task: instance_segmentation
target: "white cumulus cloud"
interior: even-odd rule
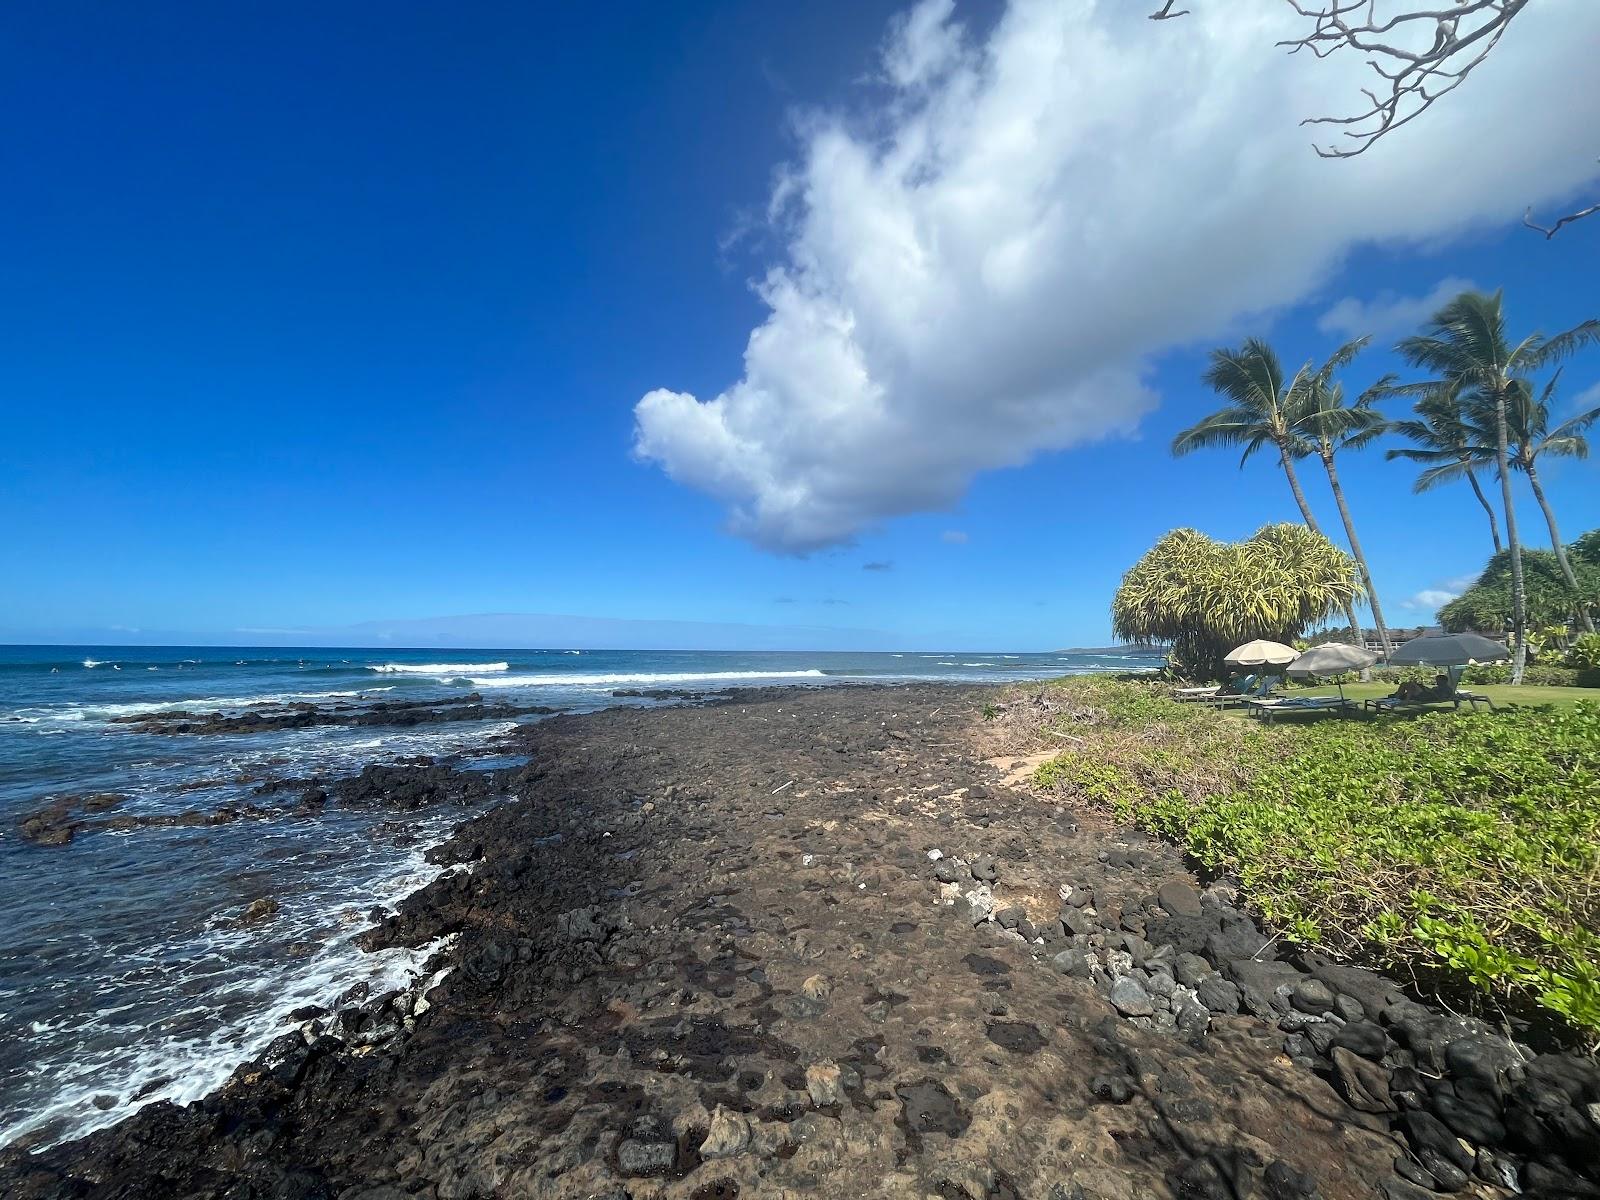
[[[1347,340],[1367,335],[1383,340],[1391,336],[1415,332],[1424,322],[1462,291],[1478,290],[1478,285],[1467,279],[1451,276],[1442,280],[1426,294],[1414,296],[1398,296],[1392,293],[1383,293],[1368,302],[1350,297],[1342,298],[1319,318],[1317,328],[1322,332],[1337,335]]]
[[[877,82],[856,109],[809,117],[797,161],[781,172],[770,213],[784,249],[755,286],[769,313],[748,339],[741,378],[709,399],[661,387],[636,404],[635,454],[727,504],[731,531],[775,552],[802,553],[842,542],[895,515],[952,508],[977,473],[1130,431],[1158,402],[1148,383],[1150,357],[1171,346],[1236,334],[1243,318],[1306,298],[1357,243],[1435,239],[1569,193],[1592,174],[1590,107],[1574,100],[1600,29],[1600,3],[1550,0],[1531,8],[1469,82],[1422,119],[1351,161],[1317,159],[1298,116],[1349,112],[1369,78],[1359,57],[1287,57],[1273,42],[1299,26],[1285,4],[1203,3],[1182,20],[1154,23],[1126,0],[1011,0],[985,37],[967,31],[952,0],[924,0],[890,24]]]
[[[1444,582],[1436,587],[1422,589],[1400,603],[1403,609],[1433,613],[1456,598],[1476,581],[1477,575],[1463,575]]]

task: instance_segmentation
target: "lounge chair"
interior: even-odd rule
[[[1494,705],[1490,698],[1482,694],[1457,690],[1449,694],[1432,693],[1409,699],[1392,695],[1364,701],[1363,708],[1375,712],[1392,712],[1423,711],[1449,703],[1457,711],[1463,703],[1475,710],[1478,704],[1485,704],[1492,712]]]
[[[1258,676],[1250,675],[1230,684],[1181,688],[1175,689],[1172,694],[1173,699],[1180,702],[1189,702],[1206,701],[1225,696],[1241,696],[1247,694],[1250,688],[1258,682]]]
[[[1220,693],[1205,700],[1210,706],[1224,708],[1233,704],[1249,703],[1266,699],[1278,685],[1277,677],[1270,675],[1264,675],[1251,687],[1246,690],[1235,693]]]
[[[1281,697],[1279,698],[1250,700],[1245,703],[1251,715],[1270,723],[1277,715],[1303,713],[1343,715],[1361,710],[1354,701],[1338,697]]]

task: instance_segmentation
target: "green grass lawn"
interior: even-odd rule
[[[1581,701],[1600,702],[1600,688],[1492,685],[1463,685],[1462,690],[1488,696],[1496,707],[1515,705],[1527,706],[1548,704],[1570,706]],[[1391,683],[1352,683],[1344,685],[1344,696],[1357,701],[1391,695],[1396,687]],[[1314,688],[1293,688],[1286,694],[1293,696],[1338,695],[1338,688],[1330,685]]]

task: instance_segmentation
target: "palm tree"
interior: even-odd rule
[[[1526,663],[1526,602],[1510,475],[1508,408],[1516,388],[1526,374],[1558,362],[1585,345],[1600,341],[1600,320],[1591,319],[1551,339],[1535,333],[1513,346],[1507,338],[1501,292],[1490,295],[1468,291],[1457,296],[1431,317],[1422,334],[1402,340],[1397,349],[1408,362],[1437,376],[1432,380],[1395,389],[1427,397],[1476,393],[1494,412],[1495,460],[1500,477],[1507,541],[1512,570],[1513,630],[1514,636],[1513,683],[1521,683]]]
[[[1248,338],[1238,350],[1219,348],[1211,352],[1211,362],[1202,379],[1231,403],[1175,436],[1171,452],[1178,457],[1199,449],[1223,446],[1243,446],[1240,467],[1257,451],[1269,445],[1278,451],[1279,461],[1305,524],[1316,534],[1323,533],[1310,508],[1300,484],[1293,462],[1311,452],[1312,447],[1293,429],[1287,411],[1287,386],[1280,360],[1270,345],[1260,338]],[[1361,631],[1351,603],[1346,609],[1355,643],[1361,643]]]
[[[1468,418],[1458,395],[1426,395],[1413,407],[1418,419],[1392,422],[1390,429],[1416,444],[1412,446],[1387,450],[1386,459],[1402,458],[1429,465],[1418,475],[1413,488],[1414,492],[1421,493],[1459,478],[1466,478],[1487,517],[1495,554],[1503,551],[1498,519],[1477,478],[1475,469],[1493,463],[1493,438],[1483,439]]]
[[[1585,433],[1600,416],[1600,405],[1578,414],[1550,430],[1550,406],[1560,375],[1559,370],[1535,401],[1532,388],[1523,381],[1518,381],[1508,414],[1511,435],[1516,443],[1510,459],[1513,468],[1523,471],[1543,512],[1560,569],[1575,598],[1578,614],[1586,632],[1595,633],[1595,627],[1562,541],[1553,510],[1544,492],[1536,467],[1537,457],[1546,454],[1557,457],[1587,458],[1589,448]]]
[[[1349,364],[1371,339],[1365,336],[1343,345],[1316,371],[1308,364],[1297,374],[1288,391],[1287,410],[1291,430],[1309,446],[1323,463],[1371,609],[1378,637],[1386,658],[1392,649],[1371,573],[1355,529],[1350,511],[1335,465],[1337,451],[1362,448],[1386,430],[1388,421],[1373,405],[1389,383],[1387,378],[1361,396],[1355,404],[1346,404],[1343,386],[1334,379],[1335,372]]]

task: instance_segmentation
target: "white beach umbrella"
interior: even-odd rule
[[[1296,660],[1300,653],[1291,647],[1273,641],[1258,639],[1237,647],[1227,655],[1224,661],[1226,665],[1238,667],[1283,666]]]
[[[1318,675],[1323,676],[1337,676],[1353,670],[1362,670],[1373,665],[1378,661],[1379,655],[1365,648],[1346,643],[1331,642],[1314,647],[1301,654],[1287,669],[1287,675],[1298,677]],[[1342,681],[1337,686],[1343,699]]]

